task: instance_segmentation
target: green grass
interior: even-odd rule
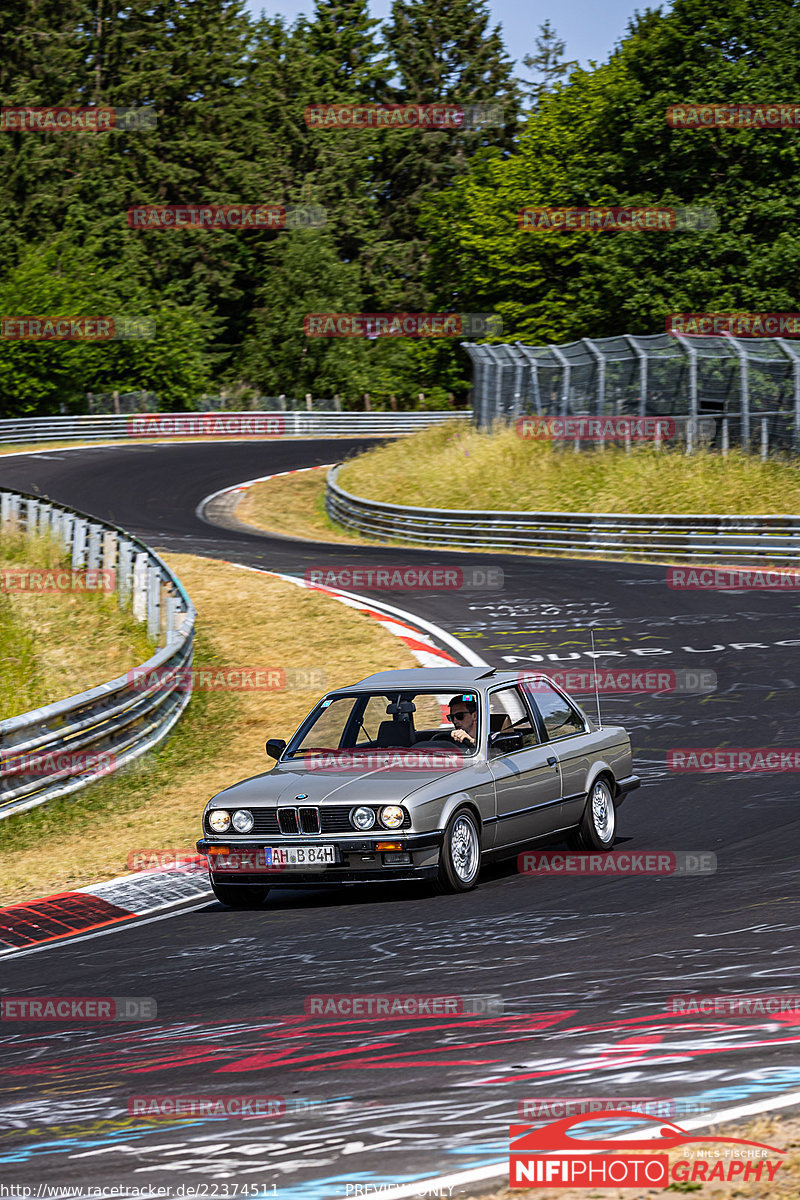
[[[454,423],[432,428],[366,452],[347,462],[339,473],[339,484],[350,493],[386,502],[427,507],[535,511],[663,513],[800,514],[800,470],[791,460],[762,461],[734,450],[727,457],[704,451],[688,456],[680,449],[657,450],[650,445],[637,446],[628,454],[619,446],[575,453],[571,444],[560,445],[518,437],[513,427],[488,434]]]

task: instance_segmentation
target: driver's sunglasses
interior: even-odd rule
[[[470,714],[467,710],[457,712],[449,712],[449,720],[463,720],[467,718]]]

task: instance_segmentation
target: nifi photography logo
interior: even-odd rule
[[[768,1157],[785,1153],[769,1145],[744,1139],[708,1135],[695,1136],[671,1121],[630,1110],[618,1109],[589,1115],[580,1114],[539,1126],[517,1125],[510,1126],[509,1183],[510,1189],[540,1186],[601,1189],[606,1188],[635,1187],[681,1190],[680,1185],[719,1182],[740,1183],[755,1182],[772,1183],[782,1163]],[[646,1127],[628,1134],[609,1136],[572,1136],[571,1129],[595,1122],[622,1121],[629,1128],[633,1119]],[[678,1152],[672,1162],[667,1151]]]

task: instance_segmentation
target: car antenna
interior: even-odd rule
[[[590,631],[591,644],[592,649],[594,687],[595,693],[598,723],[599,730],[603,728],[600,707],[598,682],[597,675],[595,649],[593,627]]]

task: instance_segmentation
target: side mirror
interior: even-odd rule
[[[265,747],[267,755],[277,760],[285,750],[287,743],[282,739],[272,738],[266,741]]]
[[[523,748],[523,738],[521,733],[513,731],[507,731],[496,734],[490,741],[490,749],[496,752],[503,753],[509,753]]]

